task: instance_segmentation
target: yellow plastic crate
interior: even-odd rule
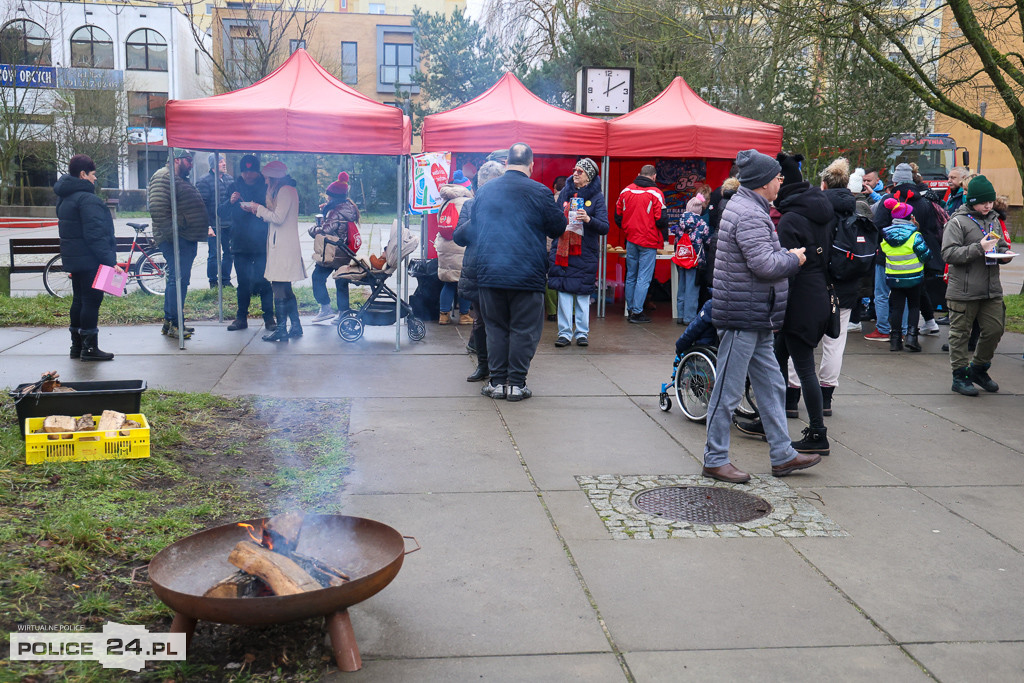
[[[63,462],[142,458],[150,457],[150,428],[144,414],[127,414],[127,418],[140,423],[142,427],[129,430],[129,436],[108,436],[106,431],[63,432],[59,433],[35,433],[42,430],[45,417],[26,418],[25,423],[26,455],[26,464],[37,464],[47,462]]]

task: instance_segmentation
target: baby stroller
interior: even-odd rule
[[[368,285],[372,290],[361,308],[344,312],[337,325],[337,333],[345,342],[354,342],[362,337],[365,325],[388,326],[395,323],[396,303],[401,299],[386,283],[387,278],[396,271],[400,265],[397,248],[386,249],[386,262],[383,270],[375,269],[352,252],[343,241],[331,241],[341,253],[350,257],[352,262],[335,270],[334,277],[342,277],[354,283]],[[411,341],[421,341],[425,335],[425,324],[414,316],[411,307],[403,300],[401,304],[401,317],[406,319],[408,336]],[[410,231],[402,229],[402,260],[407,262],[419,246],[419,238]],[[394,220],[390,235],[389,246],[398,245],[398,222]]]
[[[662,383],[659,395],[659,408],[667,413],[672,407],[671,392],[686,418],[695,422],[705,421],[711,396],[716,378],[717,347],[703,344],[698,344],[689,348],[682,356],[676,355],[673,363],[672,374],[669,382]],[[749,378],[747,378],[743,397],[735,412],[736,416],[751,419],[758,415]]]

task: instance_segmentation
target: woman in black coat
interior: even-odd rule
[[[98,312],[104,296],[103,291],[91,288],[100,265],[116,267],[116,244],[112,217],[103,200],[96,195],[96,166],[90,157],[81,154],[71,157],[68,173],[60,178],[54,186],[54,191],[58,198],[56,206],[60,240],[60,252],[64,271],[70,274],[73,296],[70,312],[70,328],[71,338],[70,359],[79,358],[84,361],[112,360],[114,355],[98,348]]]
[[[777,230],[780,243],[786,249],[805,247],[806,262],[790,280],[787,307],[783,325],[776,338],[775,352],[784,377],[788,376],[788,363],[791,358],[801,382],[810,425],[803,433],[803,439],[792,444],[798,452],[829,455],[829,447],[823,416],[822,391],[815,372],[813,351],[824,335],[830,315],[830,304],[827,288],[826,269],[830,246],[830,228],[835,214],[832,204],[823,192],[802,179],[797,170],[798,181],[784,183],[775,202],[781,214]],[[788,181],[787,165],[783,161],[783,169]]]
[[[558,306],[558,332],[555,347],[566,347],[575,339],[578,346],[588,346],[590,297],[596,290],[596,277],[600,256],[600,236],[608,234],[609,226],[606,201],[602,192],[596,163],[588,158],[582,158],[577,163],[572,176],[560,192],[557,203],[570,220],[570,225],[561,237],[553,241],[549,255],[548,287],[557,292]],[[579,220],[581,233],[573,230],[573,217]],[[580,206],[571,216],[570,207],[573,201]]]

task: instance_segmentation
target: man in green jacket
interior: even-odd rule
[[[187,293],[193,263],[196,256],[198,243],[206,239],[209,222],[206,208],[198,189],[187,179],[192,167],[192,152],[185,150],[177,150],[173,162],[176,177],[175,185],[178,231],[178,249],[181,261],[181,296],[183,307]],[[148,194],[154,241],[162,253],[167,264],[165,271],[167,279],[165,294],[163,334],[175,337],[179,336],[175,272],[176,268],[172,219],[169,169],[165,166],[155,172],[148,185]],[[184,338],[190,338],[194,328],[184,327]]]
[[[1001,236],[1001,227],[993,207],[996,196],[993,186],[985,177],[979,175],[972,179],[966,188],[964,204],[957,209],[945,227],[942,240],[942,258],[949,265],[946,297],[950,316],[949,349],[953,378],[952,391],[968,396],[978,396],[974,382],[987,392],[998,392],[998,384],[987,375],[994,353],[1004,331],[1005,313],[999,265],[1008,262],[1010,258],[995,256],[1009,250],[1008,244]],[[968,341],[975,319],[979,324],[981,333],[972,359],[968,348]]]

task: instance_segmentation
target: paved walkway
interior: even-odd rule
[[[815,468],[782,480],[771,479],[766,446],[733,433],[734,462],[763,478],[754,483],[815,513],[765,537],[706,537],[617,540],[598,514],[600,493],[667,475],[695,477],[700,471],[704,427],[658,409],[657,390],[670,373],[671,347],[681,328],[671,323],[663,304],[653,325],[629,325],[614,313],[593,323],[590,348],[554,349],[554,326],[548,323],[528,381],[536,396],[518,405],[484,398],[465,379],[474,363],[464,350],[468,327],[428,325],[426,340],[395,353],[393,327],[368,328],[364,340],[346,345],[331,328],[307,325],[305,338],[285,346],[262,343],[257,328],[230,333],[217,324],[201,324],[184,352],[152,326],[103,329],[102,346],[119,356],[111,364],[69,361],[66,330],[0,329],[0,381],[13,386],[54,368],[67,380],[146,378],[150,387],[287,397],[349,398],[354,465],[343,497],[345,513],[378,519],[419,540],[424,550],[408,556],[393,585],[350,611],[365,664],[358,674],[329,674],[330,681],[678,681],[682,680],[1019,681],[1024,667],[1024,433],[1019,426],[1024,415],[1024,335],[1007,334],[991,369],[1001,392],[970,399],[951,393],[948,358],[938,350],[946,335],[923,338],[924,354],[889,354],[886,345],[851,337],[829,427],[833,453]],[[813,536],[815,515],[828,520],[842,535]],[[637,537],[656,524],[638,521]],[[789,421],[796,437],[804,420]]]

